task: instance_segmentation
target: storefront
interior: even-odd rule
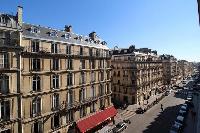
[[[106,108],[105,109],[98,112],[84,119],[77,121],[76,125],[77,125],[78,132],[83,133],[91,133],[96,131],[100,129],[104,126],[112,122],[114,122],[113,119],[114,121],[114,116],[116,116],[117,112],[117,111],[114,107],[114,106]]]

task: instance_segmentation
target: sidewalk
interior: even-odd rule
[[[164,93],[164,92],[150,97],[148,100],[148,104],[147,105],[147,100],[144,101],[145,104],[141,105],[136,104],[132,105],[130,105],[126,108],[127,109],[122,111],[122,113],[120,110],[116,119],[116,121],[119,121],[117,118],[121,119],[119,120],[128,119],[132,117],[136,114],[135,111],[140,107],[144,109],[153,105],[153,102],[155,102],[157,98],[158,101],[162,96]]]

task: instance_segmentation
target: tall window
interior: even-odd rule
[[[84,72],[81,72],[80,80],[80,84],[85,84],[86,83],[86,79],[85,74]]]
[[[0,53],[0,69],[3,68],[8,68],[9,66],[9,54],[7,53]]]
[[[85,115],[86,117],[86,106],[82,106],[80,109],[80,118],[84,117]]]
[[[73,86],[73,74],[72,73],[68,73],[67,78],[67,86]]]
[[[81,103],[84,99],[85,101],[86,95],[86,89],[85,88],[81,88],[79,91],[79,100]]]
[[[40,71],[40,59],[32,59],[32,67],[33,71]]]
[[[39,41],[33,40],[32,39],[31,44],[32,52],[39,52],[39,48],[40,50],[39,45]]]
[[[93,70],[91,73],[91,81],[92,83],[95,82],[95,72]]]
[[[59,87],[59,75],[53,75],[53,89],[58,89]]]
[[[55,93],[54,95],[53,93],[52,102],[52,109],[58,109],[59,107],[59,94]]]
[[[59,59],[53,59],[53,70],[59,70]]]
[[[90,108],[90,113],[96,112],[95,111],[95,103],[93,103],[95,102],[91,103]]]
[[[80,55],[83,55],[83,47],[80,47]]]
[[[4,75],[0,75],[0,93],[5,94],[9,93],[9,76],[2,74]]]
[[[92,56],[93,56],[93,51],[91,47],[89,50],[89,55]]]
[[[35,91],[41,91],[40,78],[40,76],[36,75],[33,76],[32,85],[32,90]]]
[[[55,114],[52,118],[51,121],[51,125],[52,129],[56,129],[56,128],[60,127],[60,115],[59,114]]]
[[[42,108],[41,102],[41,98],[39,97],[35,97],[32,102],[32,113],[33,117],[36,116],[40,115],[41,113],[41,106]]]
[[[52,43],[51,46],[51,53],[58,53],[58,45],[56,43]]]
[[[91,86],[90,97],[92,97],[92,98],[96,96],[96,94],[95,87],[93,85]]]
[[[71,45],[66,45],[66,54],[71,54]]]
[[[99,94],[100,96],[104,95],[104,88],[102,84],[100,84],[99,87]]]
[[[73,60],[72,59],[68,59],[68,61],[67,66],[68,64],[67,69],[72,70],[73,68]]]
[[[38,121],[34,123],[32,127],[32,133],[43,133],[43,127],[42,129],[43,126],[41,121]]]
[[[1,101],[0,104],[0,119],[7,120],[11,119],[10,118],[10,101]]]
[[[66,115],[67,119],[67,122],[71,122],[74,121],[74,114],[73,110],[69,110],[67,113],[67,117]]]
[[[70,91],[67,93],[67,103],[68,105],[72,105],[73,101],[73,96],[74,94],[72,90],[68,90]]]
[[[85,60],[80,60],[80,69],[85,69]]]

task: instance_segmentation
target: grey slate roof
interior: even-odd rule
[[[105,49],[110,49],[106,46],[106,42],[98,38],[94,41],[89,37],[85,36],[78,35],[72,32],[67,32],[63,30],[58,30],[47,27],[43,27],[39,25],[35,25],[24,23],[23,24],[23,31],[22,36],[26,38],[38,39],[40,40],[51,41],[65,43],[77,45],[81,45],[85,46],[98,48]],[[31,27],[39,28],[38,29],[39,33],[32,33],[31,31]],[[50,36],[50,33],[53,31],[57,33],[57,36]],[[70,36],[70,38],[68,39],[65,38],[65,34],[71,35]],[[80,38],[82,38],[81,40],[80,42]]]

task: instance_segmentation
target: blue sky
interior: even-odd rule
[[[0,8],[0,12],[11,13],[15,14],[18,5],[24,6],[24,14],[23,21],[29,23],[52,27],[58,29],[63,29],[65,25],[72,25],[75,33],[86,35],[95,30],[101,38],[107,41],[109,48],[116,46],[125,48],[132,44],[138,48],[143,47],[147,47],[158,51],[159,54],[167,53],[173,55],[179,59],[185,59],[191,61],[200,61],[200,29],[198,21],[197,3],[196,0],[59,0],[55,1],[45,0],[28,0],[24,1],[20,0],[1,0]]]

